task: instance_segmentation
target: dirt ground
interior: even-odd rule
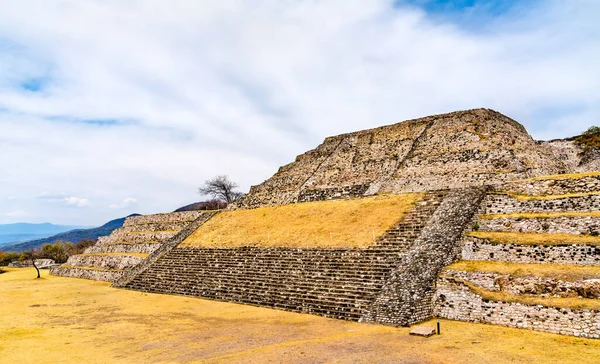
[[[47,271],[43,271],[42,279],[35,279],[34,269],[8,269],[0,277],[0,363],[177,363],[181,362],[300,363],[310,362],[353,363],[547,363],[600,363],[600,341],[485,325],[441,320],[442,335],[429,338],[408,336],[409,328],[396,328],[341,321],[275,310],[185,297],[149,294],[110,288],[108,283],[49,276]]]

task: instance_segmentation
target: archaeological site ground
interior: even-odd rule
[[[600,148],[600,136],[588,135],[552,141],[534,141],[521,124],[493,110],[477,109],[423,118],[328,138],[315,149],[302,154],[226,210],[165,213],[127,218],[124,226],[37,281],[26,281],[26,271],[11,270],[0,276],[3,287],[2,304],[14,306],[18,296],[20,319],[0,322],[12,335],[3,334],[0,353],[27,360],[21,349],[33,344],[32,358],[41,358],[58,345],[63,358],[73,359],[76,352],[102,362],[103,348],[112,362],[263,361],[286,358],[291,362],[316,361],[365,362],[386,361],[413,363],[600,362]],[[411,325],[433,326],[441,319],[442,333],[429,338],[408,336]]]

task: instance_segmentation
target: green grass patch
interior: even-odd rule
[[[561,245],[568,244],[587,245],[600,246],[600,237],[596,236],[586,235],[564,234],[560,233],[555,234],[535,233],[501,232],[473,231],[472,232],[466,233],[465,236],[470,236],[482,239],[487,239],[490,243],[499,244],[537,245]]]

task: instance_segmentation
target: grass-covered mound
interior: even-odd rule
[[[416,202],[422,198],[423,194],[408,194],[379,196],[359,199],[310,202],[280,206],[222,212],[211,219],[199,228],[183,242],[181,246],[217,246],[221,247],[252,246],[320,247],[368,247],[407,212],[411,210]]]

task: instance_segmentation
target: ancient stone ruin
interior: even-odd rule
[[[262,306],[347,320],[403,326],[436,317],[525,328],[591,338],[600,338],[600,164],[597,150],[582,147],[575,139],[535,142],[519,123],[492,110],[479,109],[421,118],[374,129],[327,138],[319,147],[301,155],[259,186],[253,186],[244,199],[228,211],[152,215],[134,218],[81,256],[72,257],[66,265],[53,270],[54,274],[114,281],[112,286],[139,291],[182,295]],[[263,240],[236,235],[236,211],[258,211],[301,203],[318,210],[318,201],[329,201],[342,210],[345,201],[416,192],[422,193],[406,212],[389,215],[396,220],[364,246],[349,245],[327,246],[291,244],[301,231],[295,230],[279,247],[269,243],[268,233]],[[209,231],[217,220],[229,224],[223,233],[230,237],[207,244],[194,240],[195,232]],[[358,210],[347,212],[354,222],[362,220]],[[243,230],[264,234],[256,225]]]

